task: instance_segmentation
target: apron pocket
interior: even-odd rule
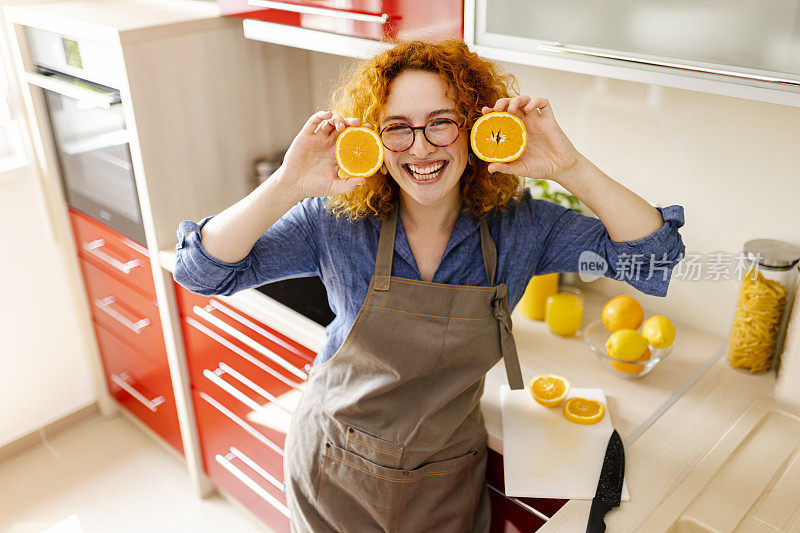
[[[369,530],[378,527],[388,530],[405,530],[411,525],[419,525],[426,529],[432,520],[445,527],[446,531],[470,531],[476,501],[483,478],[475,479],[470,466],[474,464],[477,452],[471,451],[455,458],[429,463],[415,469],[406,470],[381,466],[359,455],[330,443],[325,444],[322,471],[316,499],[319,510],[331,524],[349,531]]]
[[[350,426],[347,430],[345,449],[354,453],[359,456],[379,465],[392,468],[399,468],[403,454],[404,446],[371,435],[357,428]]]

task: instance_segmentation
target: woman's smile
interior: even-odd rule
[[[424,185],[429,185],[435,183],[440,179],[448,165],[448,161],[442,160],[416,163],[408,163],[401,165],[407,174],[417,183]]]

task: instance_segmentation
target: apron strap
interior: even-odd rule
[[[497,262],[497,255],[496,246],[490,235],[487,224],[485,219],[482,219],[480,224],[481,238],[482,255],[489,286],[493,286],[495,278]]]
[[[399,199],[394,205],[391,213],[388,219],[382,221],[376,258],[375,278],[374,287],[375,290],[389,290],[395,239],[396,227],[398,213]]]
[[[481,241],[484,264],[490,286],[495,287],[495,294],[492,300],[494,315],[497,320],[500,331],[500,347],[506,370],[508,382],[512,390],[525,388],[515,342],[512,332],[513,326],[508,305],[507,287],[505,283],[494,285],[497,265],[497,253],[495,241],[491,238],[486,220],[481,219]]]
[[[492,300],[494,315],[499,324],[500,332],[500,347],[506,370],[509,385],[512,390],[525,388],[515,342],[512,332],[513,326],[508,306],[507,297],[507,286],[503,282],[495,286],[495,295]]]

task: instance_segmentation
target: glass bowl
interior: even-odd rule
[[[657,349],[650,346],[651,356],[649,360],[640,362],[634,361],[625,361],[608,356],[605,345],[610,335],[602,322],[598,320],[592,323],[585,328],[583,335],[586,343],[590,350],[594,352],[605,369],[618,376],[626,378],[636,378],[644,376],[671,353],[673,346],[663,349]]]

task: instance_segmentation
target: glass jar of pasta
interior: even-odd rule
[[[800,248],[785,242],[769,239],[755,239],[746,242],[744,246],[745,268],[743,273],[726,356],[729,363],[733,368],[748,373],[764,373],[772,368],[777,348],[777,343],[784,325],[787,306],[787,297],[793,292],[798,272],[794,267],[800,259]]]

